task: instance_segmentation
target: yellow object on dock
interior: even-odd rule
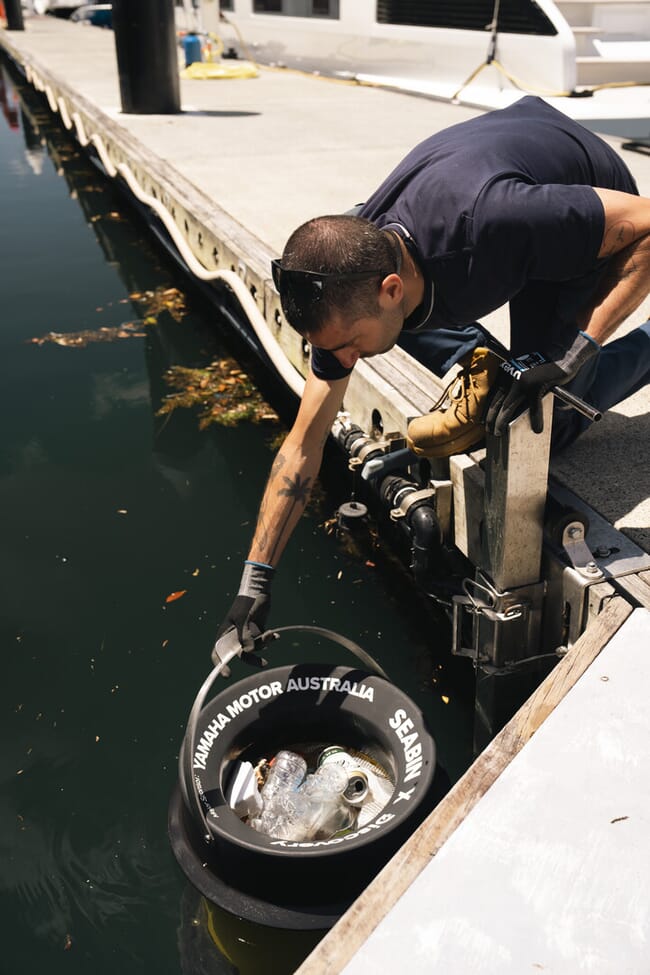
[[[245,79],[259,77],[259,71],[255,65],[247,61],[234,61],[229,63],[219,62],[194,62],[181,72],[181,78],[190,80],[235,79]]]

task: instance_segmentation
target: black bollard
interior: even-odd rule
[[[176,34],[174,15],[174,0],[112,0],[112,20],[115,38],[120,85],[122,112],[132,114],[170,114],[180,112],[180,91]]]
[[[4,4],[8,30],[25,30],[21,4],[21,0],[4,0]]]

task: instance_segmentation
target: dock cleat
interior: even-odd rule
[[[484,420],[489,400],[489,395],[496,378],[501,360],[495,353],[485,347],[478,347],[461,361],[463,368],[446,388],[440,398],[426,415],[414,418],[409,424],[407,431],[407,445],[418,456],[433,458],[443,458],[466,451],[480,442],[485,436]]]

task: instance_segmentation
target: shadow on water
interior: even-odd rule
[[[294,958],[268,965],[268,931],[242,931],[233,920],[213,914],[186,885],[171,853],[166,833],[167,808],[188,709],[206,672],[215,629],[234,596],[277,438],[285,428],[280,421],[199,428],[195,410],[157,414],[168,392],[165,374],[171,366],[204,367],[216,359],[236,358],[288,424],[295,406],[257,369],[246,347],[227,334],[227,324],[153,245],[151,235],[115,189],[104,181],[51,116],[45,103],[2,66],[0,161],[2,167],[0,245],[4,316],[0,345],[7,376],[0,392],[6,422],[0,454],[0,503],[5,514],[1,572],[5,674],[0,692],[2,759],[0,906],[5,923],[1,975],[47,973],[218,973],[235,971],[218,949],[231,956],[242,973],[291,971],[307,947],[294,935],[281,944]],[[370,538],[348,546],[322,528],[350,488],[342,458],[331,450],[317,496],[297,529],[274,588],[273,624],[314,623],[339,631],[366,648],[425,712],[443,765],[454,782],[471,761],[473,676],[469,662],[450,658],[448,621],[415,592],[401,563]],[[272,664],[323,658],[319,642],[280,648]],[[233,679],[250,672],[236,661]]]

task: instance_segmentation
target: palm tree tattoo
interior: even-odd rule
[[[304,508],[308,500],[311,487],[312,477],[307,477],[303,481],[298,473],[293,479],[283,474],[284,487],[278,490],[278,495],[292,499],[293,502],[289,508],[283,523],[276,536],[277,540],[271,556],[271,560],[274,557],[277,545],[284,534],[289,521],[293,513],[296,504],[300,504]]]
[[[278,495],[292,498],[296,501],[306,506],[310,490],[311,478],[309,477],[302,481],[300,475],[296,475],[295,480],[292,481],[288,476],[282,476],[287,486],[278,491]]]

